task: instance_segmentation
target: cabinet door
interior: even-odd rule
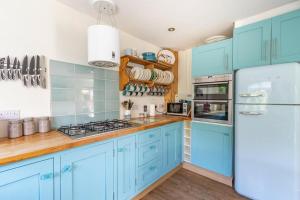
[[[207,169],[226,176],[232,176],[232,129],[233,128],[219,125],[215,125],[193,122],[192,125],[192,134],[191,157],[191,163],[203,168]]]
[[[82,148],[74,150],[62,155],[61,160],[61,200],[108,200],[113,199],[113,170],[113,142],[102,144],[97,146]]]
[[[118,199],[121,200],[130,199],[130,198],[135,192],[135,172],[136,174],[135,161],[136,154],[135,145],[135,136],[130,136],[124,138],[118,139],[117,144],[117,183]]]
[[[53,159],[48,159],[50,160],[46,160],[23,166],[18,167],[1,172],[0,173],[0,199],[3,200],[54,200],[54,180]]]
[[[164,172],[166,173],[168,172],[177,166],[182,160],[182,132],[183,132],[181,124],[177,124],[165,127],[163,130],[163,164]]]
[[[232,39],[227,39],[229,40],[226,40],[210,44],[201,46],[196,48],[193,48],[192,53],[192,75],[193,77],[202,76],[222,74],[232,73]]]
[[[300,10],[298,10],[287,14],[272,18],[272,64],[281,63],[300,61]]]
[[[233,45],[233,69],[239,69],[248,67],[264,65],[271,64],[270,58],[271,36],[271,20],[269,19],[257,23],[248,25],[238,28],[234,30]]]

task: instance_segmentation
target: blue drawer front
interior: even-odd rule
[[[152,143],[161,139],[161,130],[159,127],[158,129],[148,130],[150,131],[140,133],[138,136],[138,143],[139,145],[143,145],[147,144]]]
[[[152,160],[161,156],[161,140],[159,140],[155,142],[150,144],[144,145],[140,147],[139,146],[138,165],[141,166],[147,163]]]
[[[152,161],[143,167],[139,168],[137,174],[137,189],[140,190],[144,189],[146,187],[151,184],[159,178],[161,174],[162,168],[162,162],[161,158],[159,158]]]

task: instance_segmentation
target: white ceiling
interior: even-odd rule
[[[294,0],[114,0],[118,8],[117,19],[117,26],[121,29],[135,36],[161,47],[167,47],[179,49],[184,49],[192,47],[203,42],[205,38],[215,35],[224,34],[228,36],[232,35],[233,22],[239,19],[245,18],[285,4]],[[95,12],[89,4],[90,0],[59,0],[59,1],[80,11],[96,17]],[[167,31],[168,27],[176,27],[176,32],[170,32]]]

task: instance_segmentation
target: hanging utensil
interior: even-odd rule
[[[40,68],[41,72],[40,70],[41,81],[40,85],[42,88],[46,88],[46,80],[47,76],[46,71],[47,73],[45,63],[45,58],[44,56],[40,56]]]
[[[28,57],[27,54],[23,60],[22,67],[22,79],[24,86],[28,87],[26,86],[28,86],[27,82],[28,84],[29,74],[28,61]]]
[[[41,70],[40,61],[40,57],[41,56],[37,55],[36,66],[36,71],[35,75],[36,85],[39,86],[41,85]]]
[[[4,80],[3,73],[5,61],[5,58],[1,58],[0,61],[0,80]]]
[[[17,79],[21,80],[22,78],[22,71],[20,62],[18,59],[17,64]]]
[[[29,68],[29,78],[28,82],[29,81],[27,85],[30,86],[34,86],[36,84],[35,81],[35,57],[33,57],[35,56],[31,57]]]
[[[13,62],[12,71],[12,78],[13,80],[17,80],[18,76],[17,72],[18,74],[17,69],[17,61],[18,63],[16,56]]]
[[[7,56],[7,63],[6,67],[7,71],[6,73],[7,77],[8,80],[12,80],[12,75],[13,75],[12,71],[13,73],[11,66],[10,58],[11,57]]]

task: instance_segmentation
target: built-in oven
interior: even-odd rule
[[[226,75],[222,75],[199,77],[194,79],[193,83],[194,91],[194,95],[192,107],[192,116],[193,120],[212,122],[217,123],[228,124],[232,124],[232,104],[233,106],[232,99],[232,75],[227,73]]]

